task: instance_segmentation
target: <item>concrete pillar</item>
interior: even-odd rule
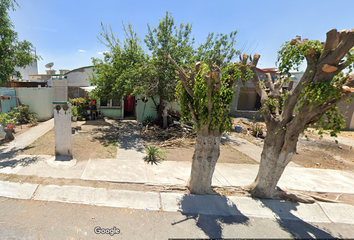
[[[71,128],[71,104],[65,101],[61,102],[53,102],[54,108],[54,113],[55,135],[55,153],[56,157],[60,156],[60,155],[72,157],[72,142],[71,133],[72,135]]]

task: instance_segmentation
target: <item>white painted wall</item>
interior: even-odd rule
[[[80,87],[90,86],[90,83],[89,78],[92,74],[93,72],[93,68],[91,67],[86,67],[78,69],[77,69],[67,73],[67,80],[68,86],[82,86]]]
[[[34,61],[33,64],[26,67],[25,68],[15,67],[15,71],[16,70],[20,72],[22,76],[22,80],[30,80],[29,74],[30,75],[37,75],[38,73],[38,68],[37,61]],[[15,77],[14,78],[16,80],[20,80]]]
[[[53,106],[52,102],[55,100],[54,97],[54,89],[52,88],[16,88],[16,94],[19,99],[20,103],[30,106],[30,112],[34,112],[37,114],[35,115],[40,121],[44,121],[49,119],[53,117]]]

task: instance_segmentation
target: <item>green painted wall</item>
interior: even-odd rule
[[[100,99],[98,99],[97,102],[97,107],[104,115],[104,116],[115,119],[124,119],[124,101],[122,98],[122,107],[120,108],[101,108],[100,105]]]
[[[17,107],[16,97],[16,93],[14,88],[0,88],[0,95],[9,96],[11,96],[11,99],[9,100],[1,100],[0,99],[1,103],[2,112],[6,113],[10,111],[11,107],[13,109]]]
[[[147,99],[149,100],[145,103],[141,100],[137,100],[136,110],[137,116],[137,120],[138,122],[142,122],[146,116],[151,116],[155,119],[157,117],[157,113],[155,105],[152,99],[150,98]],[[138,96],[137,99],[139,99]],[[144,109],[145,107],[145,111]]]
[[[158,117],[157,116],[157,111],[154,103],[152,99],[153,98],[148,98],[148,100],[146,104],[141,100],[137,100],[137,105],[136,109],[137,113],[137,120],[138,122],[142,122],[146,116],[151,116],[154,118]],[[167,105],[168,108],[173,110],[180,111],[180,107],[178,103],[179,102],[169,102]],[[156,96],[155,99],[158,99]],[[139,97],[136,98],[139,99]],[[145,106],[145,111],[144,109]]]
[[[124,118],[122,109],[120,108],[100,108],[100,110],[104,115],[104,116],[115,119],[122,119]]]

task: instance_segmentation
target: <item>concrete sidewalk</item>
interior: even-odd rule
[[[348,146],[350,147],[354,147],[354,140],[352,139],[351,139],[344,137],[340,136],[336,137],[332,137],[328,135],[324,134],[323,137],[325,139],[330,140],[334,142],[336,141],[334,140],[337,140],[339,144],[343,144]]]
[[[128,183],[138,183],[154,185],[183,185],[187,180],[191,171],[191,163],[187,162],[163,161],[157,164],[152,165],[145,162],[141,159],[136,161],[128,160],[106,159],[93,159],[76,163],[71,161],[64,165],[57,161],[51,156],[24,156],[18,155],[14,158],[2,159],[0,162],[0,172],[3,173],[25,175],[34,175],[42,177],[47,177],[88,180]],[[302,190],[307,191],[341,193],[354,194],[354,176],[353,172],[340,171],[336,170],[315,169],[294,167],[287,167],[279,182],[278,186],[285,189]],[[255,179],[259,165],[221,163],[217,163],[212,182],[214,186],[226,187],[231,186],[244,186],[250,184]],[[5,165],[9,160],[13,165]]]
[[[242,138],[232,134],[229,134],[222,137],[224,139],[228,142],[229,142],[231,147],[245,154],[257,162],[260,163],[261,159],[261,155],[263,150],[264,149],[260,147],[255,145],[248,141]],[[297,167],[301,167],[301,166],[292,162],[291,161],[288,165],[288,166]]]
[[[119,123],[118,145],[117,158],[118,161],[124,160],[135,161],[139,161],[145,156],[144,151],[144,145],[139,132],[139,127],[135,120],[121,120]]]
[[[275,220],[279,219],[284,220],[304,221],[314,223],[337,223],[354,224],[354,206],[344,204],[322,203],[306,204],[298,203],[294,203],[278,200],[262,200],[245,197],[210,195],[193,195],[173,193],[143,192],[139,191],[113,190],[103,188],[99,188],[76,186],[41,185],[35,184],[4,182],[0,181],[0,196],[19,199],[30,199],[42,201],[50,201],[101,206],[136,209],[172,212],[181,212],[184,214],[199,214],[225,216],[239,216],[246,217],[263,218]]]
[[[36,126],[23,133],[18,136],[12,141],[6,145],[1,147],[0,148],[0,153],[12,153],[23,149],[27,146],[46,133],[54,127],[54,118],[50,119],[45,122],[40,123]]]

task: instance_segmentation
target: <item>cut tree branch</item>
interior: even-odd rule
[[[327,32],[327,36],[326,41],[324,47],[324,49],[321,55],[319,60],[321,61],[331,52],[335,49],[338,44],[339,39],[339,35],[337,31],[337,29],[331,29],[331,30]]]
[[[192,118],[195,124],[197,124],[197,119],[198,119],[196,114],[193,108],[191,103],[189,101],[188,104],[187,104],[190,110]]]
[[[177,63],[173,60],[171,56],[169,56],[169,58],[174,65],[175,65],[178,70],[175,71],[178,76],[179,76],[184,87],[187,92],[192,98],[194,97],[194,93],[192,89],[190,87],[188,81],[187,83],[188,77],[185,72],[181,67],[179,67]]]
[[[340,62],[340,61],[354,45],[354,29],[349,30],[351,31],[343,30],[339,33],[339,41],[338,43],[331,53],[324,58],[322,62],[325,64],[336,65]]]

